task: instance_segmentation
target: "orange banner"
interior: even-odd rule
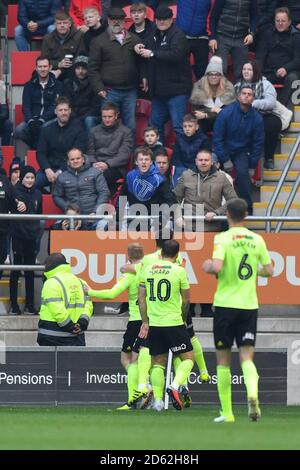
[[[74,273],[86,281],[94,289],[112,288],[120,274],[119,269],[126,261],[127,245],[133,242],[139,242],[143,245],[145,253],[149,253],[155,250],[155,240],[149,240],[149,233],[130,233],[133,238],[127,239],[125,232],[102,232],[100,240],[95,232],[73,231],[75,232],[51,231],[51,252],[62,252],[70,263]],[[259,303],[264,304],[300,304],[300,239],[299,234],[289,233],[285,234],[263,234],[265,240],[274,264],[274,277],[270,279],[258,278],[258,287]],[[186,262],[186,268],[191,288],[191,300],[195,303],[205,303],[212,302],[213,296],[216,286],[215,278],[206,274],[202,271],[202,264],[204,260],[212,256],[213,239],[215,234],[207,233],[200,235],[204,239],[195,243],[190,242],[196,234],[185,234],[185,238],[179,241],[182,255]],[[126,300],[125,294],[117,300]]]

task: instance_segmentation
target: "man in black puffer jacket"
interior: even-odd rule
[[[292,86],[293,82],[299,79],[300,61],[300,33],[291,23],[290,11],[287,8],[283,7],[276,10],[275,15],[275,27],[265,33],[258,46],[256,56],[261,65],[263,74],[271,83],[283,84],[284,88],[279,91],[278,99],[286,106],[293,91]]]
[[[171,9],[166,7],[160,7],[156,10],[155,17],[156,27],[153,33],[149,34],[143,44],[138,44],[134,50],[146,60],[143,76],[147,76],[149,83],[149,88],[152,99],[152,110],[150,120],[150,125],[157,128],[162,139],[164,135],[164,125],[170,117],[175,133],[182,133],[182,124],[183,118],[186,113],[188,101],[192,86],[192,70],[189,61],[189,45],[184,33],[173,23],[173,13]]]
[[[253,42],[253,37],[256,30],[257,20],[257,0],[216,0],[211,14],[210,21],[211,39],[210,37],[209,45],[212,51],[222,58],[224,74],[227,72],[227,65],[228,55],[232,53],[233,63],[233,70],[236,81],[240,75],[243,66],[247,58],[248,48]]]
[[[92,167],[88,160],[79,149],[73,148],[68,153],[68,169],[59,175],[54,188],[53,196],[55,204],[65,212],[69,203],[77,203],[80,208],[80,214],[89,215],[93,215],[97,213],[97,209],[101,204],[105,204],[109,201],[110,193],[103,173]],[[85,229],[92,228],[93,224],[84,220]]]

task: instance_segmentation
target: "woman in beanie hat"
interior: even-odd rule
[[[18,264],[31,265],[35,264],[36,254],[36,244],[40,231],[40,220],[13,220],[10,227],[11,236],[12,256],[11,260],[12,264]],[[42,196],[40,191],[35,188],[35,181],[36,173],[34,168],[30,166],[25,166],[20,168],[20,181],[16,183],[13,192],[14,197],[18,204],[16,213],[31,214],[42,214]],[[34,271],[25,271],[25,313],[35,313],[34,302]],[[18,294],[18,280],[20,275],[20,271],[11,271],[10,278],[10,286],[11,314],[18,315],[21,313],[17,300]]]
[[[213,56],[210,61],[206,69],[205,74],[199,81],[195,82],[190,99],[195,116],[200,120],[202,129],[206,132],[211,132],[218,113],[221,111],[222,107],[233,103],[236,99],[234,88],[232,83],[224,77],[222,59],[217,56]]]

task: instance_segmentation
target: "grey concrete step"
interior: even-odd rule
[[[275,154],[274,157],[274,162],[275,170],[282,170],[284,167],[286,163],[288,158],[288,154]],[[293,161],[290,169],[291,171],[300,170],[300,153],[298,154],[297,154]]]
[[[300,122],[300,106],[294,106],[294,112],[293,121],[296,122]]]
[[[268,204],[267,202],[257,202],[253,204],[253,214],[256,215],[265,215]],[[293,203],[290,209],[289,210],[288,215],[293,216],[300,216],[300,204],[298,203]],[[274,216],[279,215],[281,215],[282,211],[284,207],[284,203],[283,202],[279,202],[277,203],[276,203],[273,210],[273,214]]]
[[[276,186],[274,185],[264,185],[260,187],[260,202],[269,202],[275,190]],[[281,189],[278,196],[277,202],[286,202],[291,192],[293,186],[289,186],[285,185]],[[294,202],[299,203],[300,203],[300,190],[299,188],[295,197]]]
[[[263,174],[263,178],[264,182],[277,182],[279,179],[282,173],[282,171],[280,170],[264,170]],[[292,171],[289,171],[287,176],[286,181],[290,182],[294,182],[295,181],[297,177],[299,172],[295,170],[290,170]]]
[[[291,151],[296,141],[296,137],[283,137],[285,138],[281,138],[280,145],[281,153],[285,153],[289,154]]]
[[[300,122],[292,122],[290,126],[286,132],[285,130],[285,137],[295,137],[300,131]]]
[[[258,326],[259,338],[262,334],[266,337],[274,335],[287,335],[300,333],[300,306],[269,306],[260,307],[261,316],[267,313],[272,317],[260,317],[258,321]],[[125,330],[128,318],[119,318],[107,316],[94,316],[91,320],[88,332],[86,333],[87,345],[101,347],[115,347],[120,348],[122,344],[123,334]],[[6,317],[2,317],[0,321],[2,334],[5,340],[7,346],[36,346],[38,316],[29,316],[11,317]],[[203,346],[209,347],[213,347],[212,338],[213,319],[209,318],[197,318],[193,318],[194,330],[201,339],[207,338]]]

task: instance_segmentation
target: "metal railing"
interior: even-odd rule
[[[267,208],[266,215],[266,232],[271,232],[271,222],[270,218],[274,207],[279,195],[283,185],[285,182],[295,157],[297,153],[298,148],[300,144],[300,133],[298,133],[298,136],[294,145],[293,146],[278,182],[274,192],[271,198]],[[299,170],[297,179],[293,185],[292,190],[287,200],[283,209],[282,214],[283,219],[279,221],[275,229],[275,233],[279,233],[285,221],[290,221],[289,217],[286,216],[289,210],[296,195],[298,188],[300,184],[300,172]]]

